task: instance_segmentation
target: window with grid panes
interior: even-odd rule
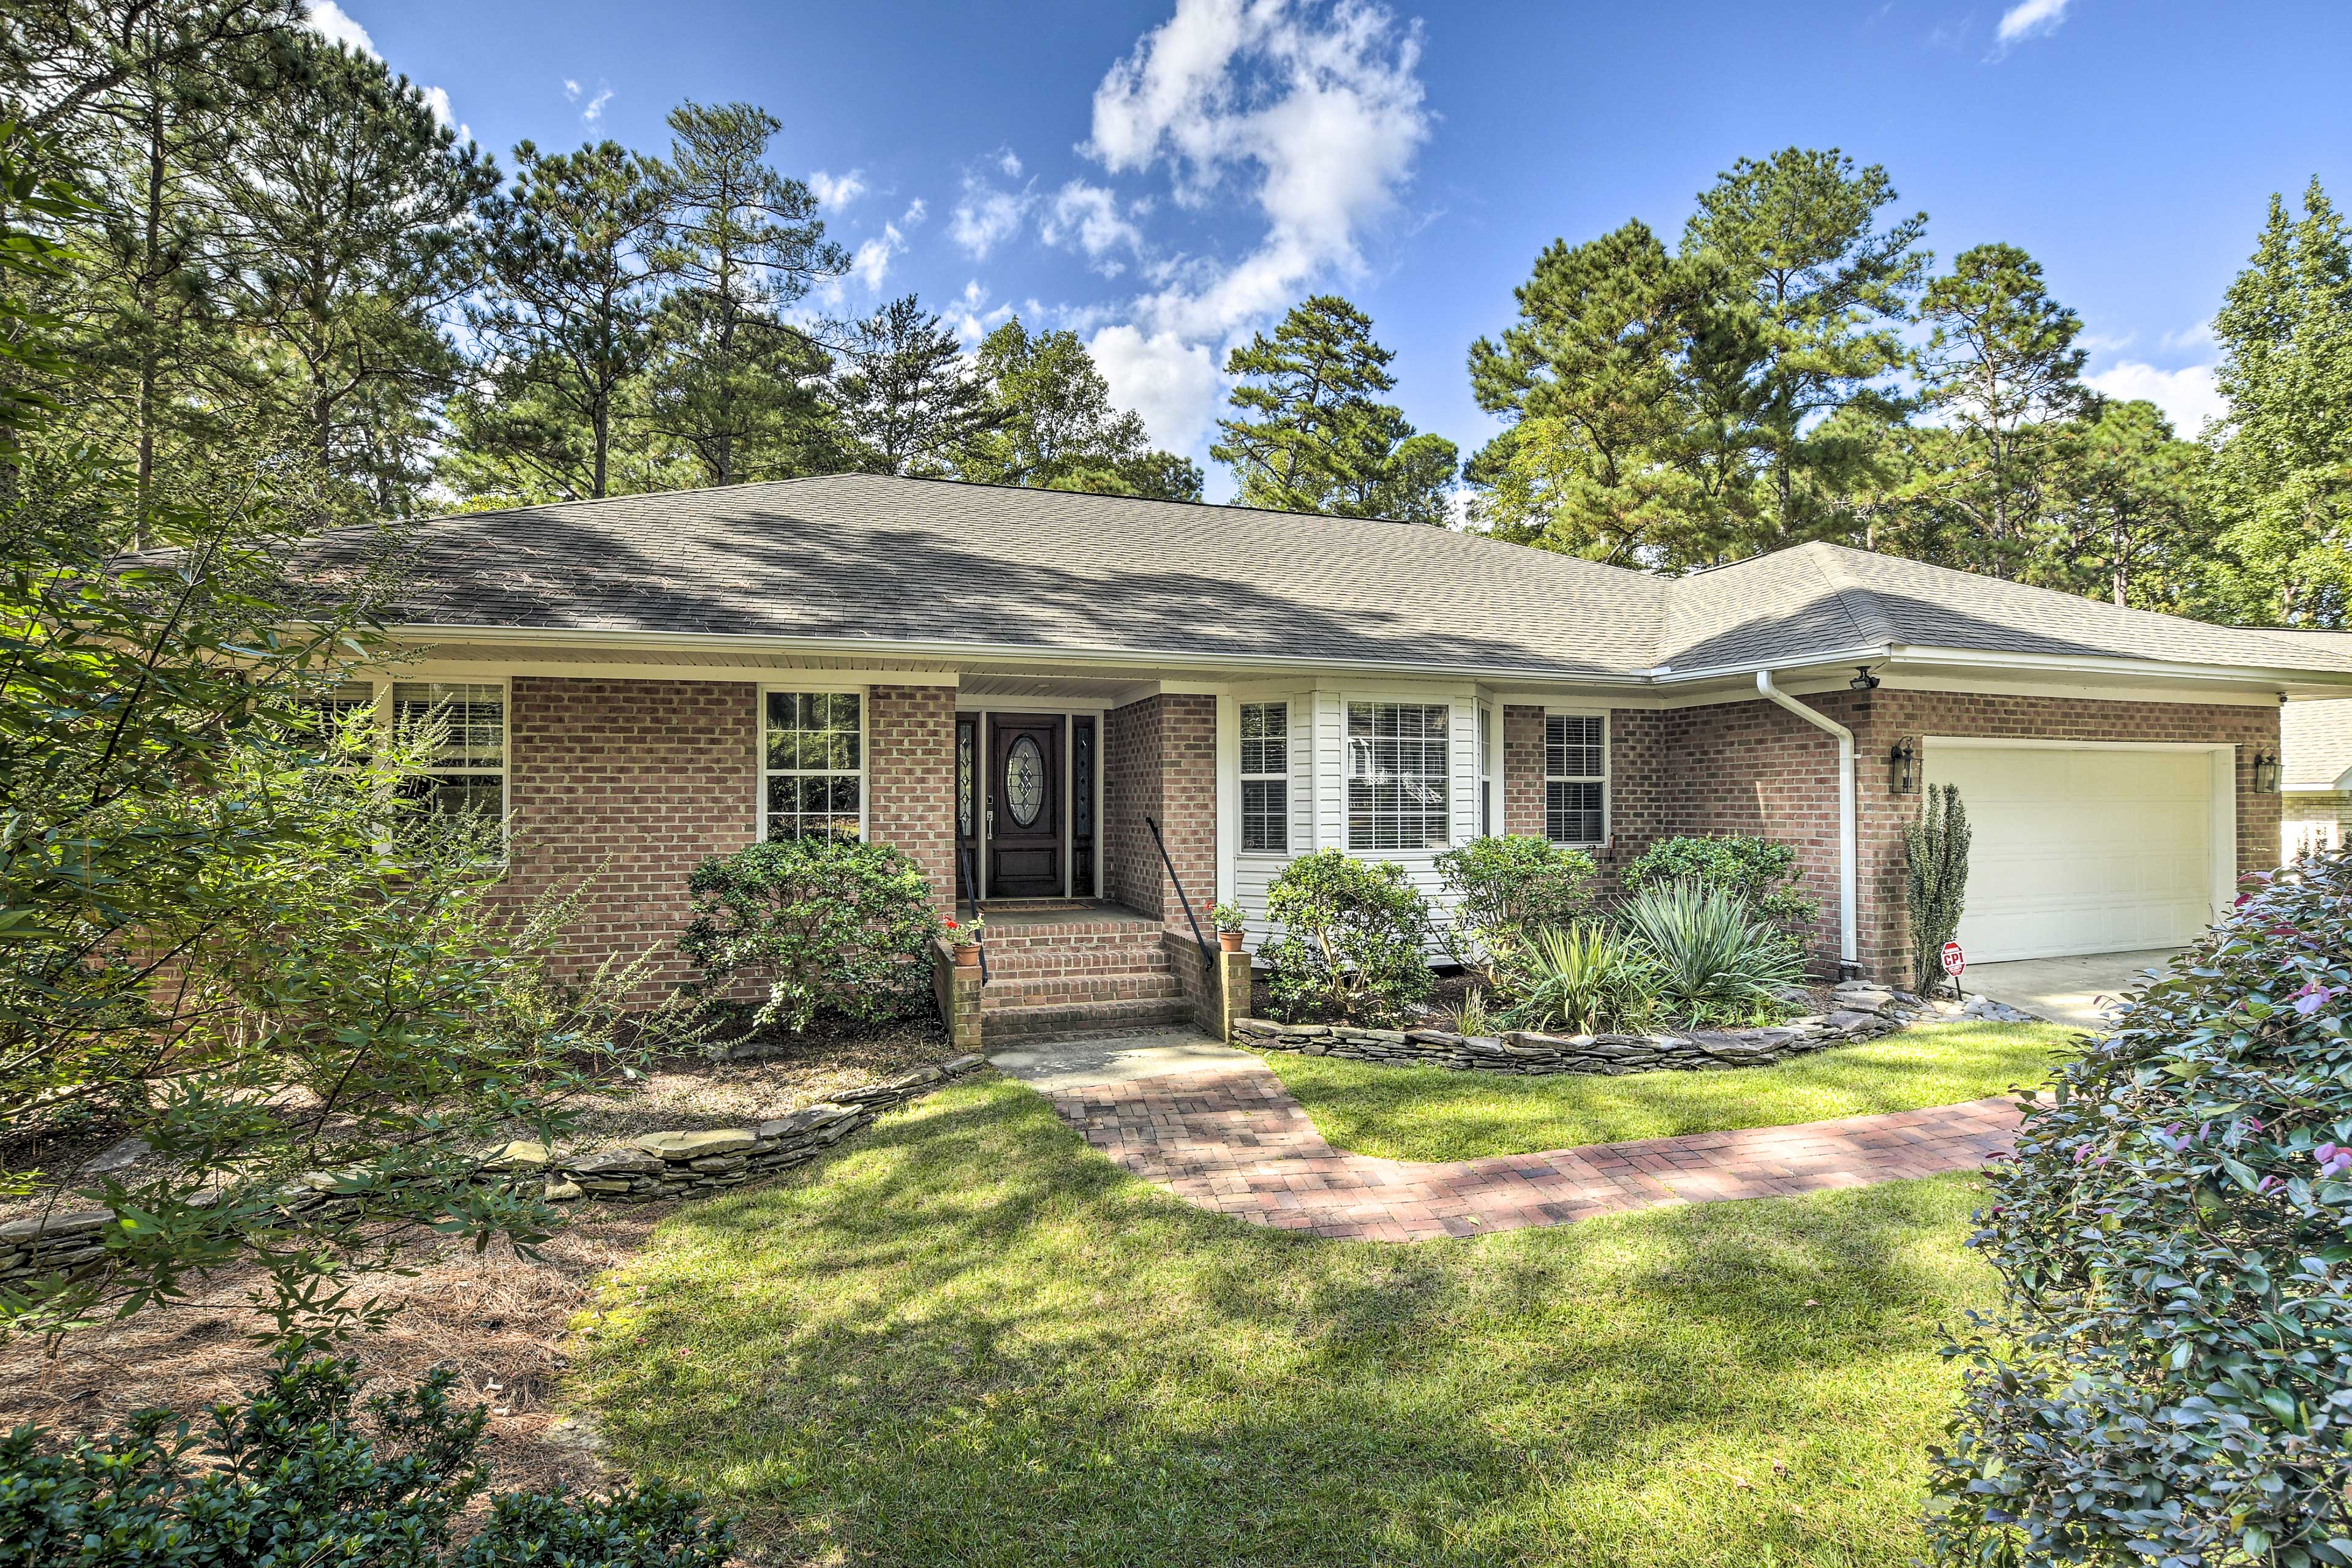
[[[1443,704],[1353,702],[1348,703],[1348,834],[1349,849],[1403,850],[1443,847],[1448,840],[1449,706]]]
[[[1561,844],[1590,845],[1601,843],[1605,835],[1606,721],[1604,715],[1553,715],[1547,717],[1546,751],[1546,830],[1548,838]]]
[[[430,736],[433,748],[424,769],[404,792],[436,816],[503,818],[507,752],[507,693],[503,682],[396,682],[393,688],[393,722],[398,734]]]
[[[1240,708],[1242,849],[1246,852],[1287,852],[1289,746],[1287,702],[1244,703]]]
[[[862,696],[856,692],[769,692],[765,699],[765,777],[768,838],[787,839],[812,836],[845,840],[861,836],[863,802]]]

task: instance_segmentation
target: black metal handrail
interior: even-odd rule
[[[963,881],[969,896],[964,901],[968,907],[969,918],[976,920],[979,914],[976,868],[970,847],[960,844],[958,849],[964,875]],[[989,983],[990,977],[985,942],[977,942],[983,987]]]
[[[1144,820],[1153,837],[1171,884],[1175,889],[1200,951],[1205,969],[1213,976],[1216,972],[1216,963],[1213,950],[1205,939],[1171,858],[1157,824],[1150,816],[1144,816]]]

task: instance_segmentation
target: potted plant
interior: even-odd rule
[[[1245,919],[1244,911],[1237,905],[1228,902],[1220,902],[1211,910],[1211,919],[1218,932],[1222,948],[1225,952],[1236,952],[1242,951]]]
[[[980,945],[984,926],[984,918],[976,911],[969,921],[961,923],[951,918],[945,921],[945,928],[952,946],[956,966],[961,968],[977,967],[980,962]]]

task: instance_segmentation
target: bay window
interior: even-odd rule
[[[1392,702],[1349,702],[1347,706],[1347,838],[1350,850],[1413,850],[1443,847],[1448,842],[1449,705]]]
[[[1239,711],[1241,747],[1241,848],[1245,852],[1287,853],[1288,847],[1288,785],[1289,765],[1288,706],[1286,702],[1242,703]]]

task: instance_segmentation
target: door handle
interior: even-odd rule
[[[996,825],[997,810],[992,805],[986,812],[988,835],[992,837],[996,837]]]

